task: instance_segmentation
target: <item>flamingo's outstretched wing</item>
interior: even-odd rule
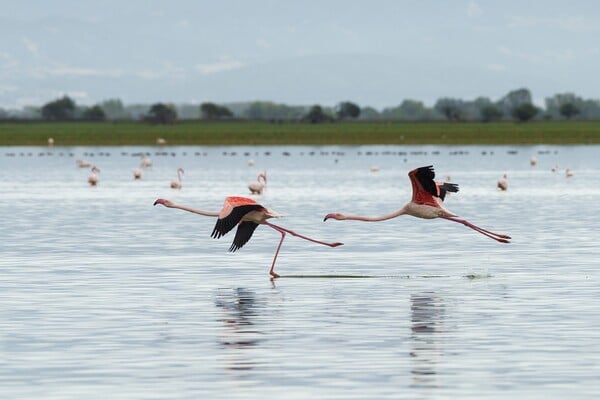
[[[435,175],[434,169],[432,165],[431,165],[411,170],[408,175],[411,181],[413,192],[412,201],[419,204],[428,204],[435,205],[438,203],[434,198],[444,199],[447,192],[458,192],[458,185],[450,183],[436,183],[434,179]]]
[[[459,191],[459,188],[457,184],[449,183],[446,182],[442,183],[437,182],[436,184],[438,189],[438,197],[442,200],[444,200],[447,192],[451,192],[455,193]]]
[[[416,188],[416,191],[424,191],[432,195],[437,195],[437,190],[436,185],[434,180],[435,174],[433,166],[429,165],[430,166],[421,167],[413,170],[409,172],[409,177],[413,185],[413,196]]]
[[[230,252],[234,252],[242,247],[248,242],[252,235],[254,231],[259,225],[255,223],[250,221],[244,221],[238,225],[237,231],[232,244],[229,250]]]
[[[219,238],[221,237],[233,229],[242,219],[247,213],[253,211],[263,209],[263,207],[259,204],[246,204],[248,205],[243,205],[232,207],[226,215],[223,215],[223,211],[219,216],[212,233],[211,237],[215,238]]]

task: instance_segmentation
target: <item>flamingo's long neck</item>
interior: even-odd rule
[[[267,182],[266,175],[262,174],[259,174],[257,178],[257,181],[264,186],[266,186]]]
[[[219,216],[219,212],[206,211],[200,210],[185,206],[181,205],[173,204],[169,207],[172,208],[176,208],[193,213],[199,214],[205,216],[217,217]]]
[[[399,210],[392,213],[381,216],[376,217],[356,216],[345,215],[344,219],[349,220],[354,220],[372,222],[382,221],[392,219],[402,215],[406,214],[406,210],[404,206],[403,208],[399,209]]]
[[[178,175],[178,181],[180,182],[182,181],[181,170],[179,170],[177,171]]]

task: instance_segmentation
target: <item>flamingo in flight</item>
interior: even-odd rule
[[[182,187],[182,176],[181,176],[184,172],[185,171],[181,168],[178,168],[177,173],[177,180],[172,180],[170,184],[170,187],[174,189],[181,189]]]
[[[249,183],[248,188],[252,194],[262,194],[263,190],[266,188],[267,182],[267,178],[266,171],[265,171],[257,175],[257,180]]]
[[[169,208],[177,208],[186,211],[206,216],[217,217],[217,221],[215,225],[211,236],[214,238],[220,238],[237,226],[237,231],[229,250],[231,252],[235,252],[244,246],[250,239],[255,229],[260,225],[266,225],[278,231],[281,235],[281,239],[277,248],[269,273],[274,278],[279,278],[278,274],[274,272],[275,263],[283,241],[287,233],[292,235],[315,243],[332,247],[336,247],[344,244],[339,242],[331,243],[325,242],[313,239],[290,230],[273,224],[266,220],[282,216],[274,211],[268,209],[249,198],[231,196],[225,198],[224,206],[221,211],[217,212],[199,210],[189,207],[177,204],[165,199],[157,199],[154,203],[154,205],[160,204]]]
[[[433,181],[436,176],[432,165],[411,170],[408,174],[412,185],[413,192],[411,201],[397,211],[383,216],[377,217],[351,216],[339,213],[330,213],[325,216],[324,221],[331,218],[338,220],[382,221],[394,218],[403,215],[410,215],[419,218],[428,219],[441,218],[462,224],[490,238],[502,243],[509,243],[510,236],[502,234],[495,233],[477,226],[464,219],[458,218],[457,215],[444,208],[443,201],[448,192],[458,192],[458,185],[446,182],[442,183]]]

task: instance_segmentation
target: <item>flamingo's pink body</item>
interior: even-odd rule
[[[388,220],[403,215],[410,215],[419,218],[427,219],[440,218],[460,223],[490,238],[503,243],[509,243],[510,236],[502,234],[498,234],[479,227],[463,219],[458,218],[458,216],[446,209],[442,204],[447,192],[458,192],[458,185],[446,182],[442,183],[434,181],[435,173],[432,165],[411,170],[408,175],[412,185],[412,199],[407,204],[397,211],[383,216],[377,217],[351,216],[339,213],[331,213],[326,215],[324,219],[349,220],[369,221],[371,222]]]
[[[79,168],[88,168],[92,166],[91,163],[88,162],[84,160],[76,160],[76,162]]]
[[[92,166],[91,171],[91,173],[88,177],[88,183],[92,186],[96,186],[98,181],[97,173],[101,172],[100,171],[96,166]]]
[[[275,263],[286,233],[319,244],[325,245],[331,247],[336,247],[343,244],[338,242],[330,243],[317,240],[299,234],[295,232],[268,222],[268,219],[280,217],[280,214],[266,208],[256,202],[253,199],[242,197],[231,196],[226,198],[222,209],[218,212],[204,211],[195,209],[185,206],[175,204],[168,200],[162,199],[157,199],[153,205],[161,204],[170,208],[177,208],[186,211],[206,216],[210,216],[218,218],[211,236],[214,238],[220,238],[237,226],[236,234],[229,251],[234,252],[244,246],[250,239],[254,231],[258,225],[266,225],[278,231],[281,235],[281,239],[277,248],[269,273],[273,277],[280,277],[274,270]]]
[[[507,174],[504,174],[503,177],[498,180],[497,185],[498,189],[503,190],[501,191],[506,191],[508,188]]]
[[[248,188],[252,194],[262,194],[262,193],[266,187],[267,183],[267,178],[266,171],[261,173],[257,176],[257,180],[249,183]]]
[[[177,173],[177,180],[172,180],[170,184],[170,187],[174,189],[181,189],[182,187],[182,175],[184,172],[185,171],[181,168],[178,168]]]

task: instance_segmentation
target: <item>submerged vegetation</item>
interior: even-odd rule
[[[138,121],[114,122],[0,122],[0,145],[6,146],[27,145],[46,145],[51,137],[55,146],[104,145],[156,145],[158,137],[164,139],[166,145],[351,145],[374,144],[567,144],[600,144],[600,121],[540,121],[524,123],[504,122],[477,123],[453,122],[395,122],[373,121],[339,121],[316,124],[299,122],[238,121],[234,120],[222,121],[193,120],[167,124],[153,124]]]

